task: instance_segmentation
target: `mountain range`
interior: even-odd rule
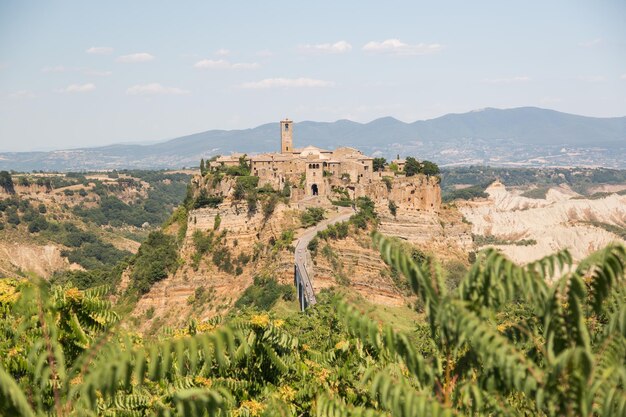
[[[532,107],[508,109],[488,108],[461,114],[450,114],[433,119],[406,123],[390,117],[381,118],[367,123],[359,123],[347,120],[328,122],[303,121],[294,125],[294,146],[299,147],[310,145],[331,149],[340,146],[355,147],[370,155],[394,158],[399,155],[431,160],[443,165],[482,164],[500,166],[600,166],[612,168],[626,168],[626,117],[599,118],[576,115]],[[135,168],[176,168],[196,166],[201,158],[234,152],[254,153],[276,151],[280,148],[279,125],[277,121],[253,128],[240,130],[211,130],[147,145],[123,144],[100,147],[42,152],[0,153],[0,169],[27,170],[56,170],[60,171]]]

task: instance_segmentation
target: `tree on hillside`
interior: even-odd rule
[[[15,194],[15,191],[13,181],[11,175],[8,171],[0,171],[0,186],[6,193],[11,194]]]
[[[387,162],[385,158],[381,157],[378,157],[373,159],[373,168],[374,172],[383,171]]]
[[[404,168],[405,175],[408,177],[416,175],[421,172],[420,171],[420,163],[413,157],[407,157],[406,160]]]
[[[427,160],[423,160],[421,164],[421,173],[426,174],[424,175],[431,176],[438,175],[440,174],[440,170],[437,164]]]
[[[206,173],[205,162],[203,158],[202,157],[200,164],[200,172],[203,177]]]

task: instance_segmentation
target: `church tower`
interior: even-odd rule
[[[293,153],[293,140],[292,136],[293,130],[293,123],[290,119],[285,119],[280,122],[281,136],[281,153]]]

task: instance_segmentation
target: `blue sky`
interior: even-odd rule
[[[216,128],[246,128],[288,117],[297,120],[333,121],[344,118],[364,122],[388,115],[407,122],[486,107],[537,106],[585,115],[605,117],[626,115],[626,1],[385,1],[172,1],[138,0],[114,1],[61,0],[56,1],[0,0],[0,152],[67,148],[164,139]]]

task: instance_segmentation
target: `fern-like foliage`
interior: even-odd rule
[[[424,384],[427,380],[418,378],[420,386],[409,380],[409,386],[384,376],[379,384],[379,393],[385,393],[392,415],[409,415],[402,408],[410,397],[402,390],[413,389],[417,399],[425,392],[451,412],[510,414],[521,407],[511,407],[523,394],[523,408],[540,415],[624,415],[624,375],[626,352],[624,296],[626,289],[624,274],[626,252],[621,245],[612,245],[591,255],[574,268],[569,254],[566,250],[524,266],[517,265],[492,248],[482,252],[455,293],[446,293],[440,289],[442,280],[433,265],[417,265],[395,240],[375,233],[374,239],[385,261],[405,274],[414,292],[424,302],[434,341],[439,350],[440,372],[434,371],[431,386]],[[340,305],[339,309],[349,322],[349,328],[365,343],[384,348],[389,352],[406,351],[403,339],[388,336],[388,330],[371,324],[349,308]],[[516,324],[497,326],[498,317],[508,314],[511,308],[531,313]],[[419,358],[423,362],[430,362],[429,369],[436,369],[436,361]],[[406,356],[395,355],[400,360],[408,364]],[[410,354],[410,360],[417,361],[418,357]],[[497,402],[484,400],[498,398]]]
[[[237,317],[200,323],[194,321],[159,338],[145,340],[127,331],[106,297],[105,287],[81,291],[69,285],[52,287],[41,281],[0,280],[0,416],[212,416],[237,417],[440,416],[626,416],[626,252],[622,246],[612,245],[575,264],[566,250],[527,265],[517,265],[493,249],[482,252],[457,289],[448,290],[443,270],[432,259],[418,265],[397,240],[377,234],[373,238],[384,260],[404,275],[425,309],[426,320],[416,324],[415,332],[403,332],[370,319],[358,306],[320,293],[318,304],[283,321],[270,313],[246,310]]]

